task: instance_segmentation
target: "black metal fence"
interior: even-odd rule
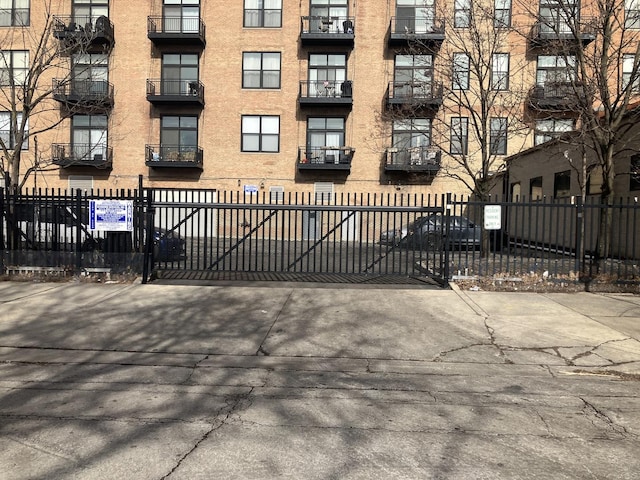
[[[574,198],[508,201],[497,197],[485,203],[465,197],[401,194],[377,195],[296,194],[261,190],[251,193],[208,190],[154,189],[141,187],[133,191],[25,191],[12,196],[0,191],[0,248],[0,267],[3,273],[39,269],[59,269],[75,274],[85,271],[126,271],[142,274],[145,281],[156,276],[188,273],[187,278],[263,278],[311,281],[394,282],[434,280],[443,284],[454,278],[535,275],[568,280],[600,276],[618,280],[637,280],[640,274],[640,211],[635,199],[617,201],[614,205],[602,206],[596,198],[583,202]],[[131,201],[133,219],[131,232],[105,232],[92,229],[88,222],[90,201],[111,199]]]

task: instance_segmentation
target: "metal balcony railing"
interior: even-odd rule
[[[112,165],[113,149],[104,144],[68,143],[70,144],[52,144],[52,163],[65,167],[78,166],[88,166],[98,168],[110,168]]]
[[[92,107],[101,108],[107,108],[112,106],[114,102],[114,88],[112,84],[104,80],[69,80],[53,79],[53,93],[54,99],[66,104],[84,106],[88,108]]]
[[[584,84],[567,81],[565,82],[548,82],[543,85],[537,85],[532,88],[529,93],[529,103],[534,108],[544,110],[576,110],[585,99]]]
[[[146,86],[146,93],[148,101],[155,103],[171,103],[175,102],[186,103],[197,103],[204,106],[204,85],[199,80],[175,80],[153,79],[147,79]]]
[[[147,20],[147,36],[155,43],[176,43],[195,44],[204,47],[206,43],[206,29],[204,21],[198,17],[170,16],[149,16]]]
[[[417,147],[397,148],[393,147],[387,149],[386,155],[385,170],[388,171],[414,172],[437,173],[440,169],[441,165],[441,151],[436,148],[428,146]]]
[[[540,17],[531,29],[530,40],[534,46],[543,45],[555,42],[562,42],[564,45],[568,42],[580,42],[587,44],[595,40],[596,31],[592,21],[586,20],[581,21],[564,18],[557,16],[549,16],[547,17]]]
[[[443,41],[445,37],[445,23],[444,19],[433,16],[422,16],[400,17],[395,16],[391,18],[389,36],[389,44],[404,44],[410,42],[433,42],[438,43]]]
[[[85,48],[91,52],[91,47],[99,47],[101,51],[112,48],[115,41],[113,23],[105,16],[54,16],[53,21],[53,33],[54,37],[61,41],[65,42],[66,50],[72,50]]]
[[[301,21],[300,37],[303,45],[320,45],[324,44],[345,45],[353,45],[355,34],[355,17],[345,16],[302,16]]]
[[[202,169],[203,163],[203,149],[197,146],[173,145],[159,144],[161,145],[146,145],[145,150],[145,164],[150,167],[188,168],[197,168]]]
[[[355,149],[351,147],[343,146],[331,146],[311,147],[308,146],[299,148],[299,155],[298,168],[302,170],[311,170],[315,169],[328,170],[350,170],[352,160]]]
[[[301,81],[299,87],[299,100],[301,105],[314,106],[343,106],[352,107],[353,84],[351,80],[344,81]]]
[[[443,98],[443,86],[441,82],[399,82],[395,81],[389,83],[388,90],[388,100],[389,104],[404,105],[404,104],[415,105],[419,104],[436,106],[442,104]]]

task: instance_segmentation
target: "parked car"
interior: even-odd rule
[[[407,225],[394,230],[390,230],[382,233],[380,239],[380,243],[389,245],[404,246],[409,248],[428,249],[440,249],[447,245],[451,249],[478,249],[481,244],[481,228],[463,216],[455,215],[448,216],[450,224],[447,238],[447,230],[444,224],[445,217],[440,214],[433,214],[424,217],[420,217]]]
[[[179,234],[173,231],[167,232],[166,230],[159,228],[155,228],[154,231],[153,243],[154,249],[154,261],[167,262],[184,260],[186,257],[186,242]]]
[[[172,262],[182,260],[186,258],[186,241],[177,233],[172,231],[168,232],[164,229],[155,227],[153,234],[153,251],[154,261],[165,262]],[[91,236],[83,242],[82,250],[85,252],[100,252],[111,254],[130,253],[133,249],[131,240],[131,236],[129,232],[107,232],[105,238]]]

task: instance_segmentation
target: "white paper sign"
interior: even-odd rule
[[[484,210],[484,228],[487,230],[497,230],[501,229],[501,205],[485,205]]]

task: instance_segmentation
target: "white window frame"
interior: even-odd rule
[[[280,116],[276,115],[242,115],[241,122],[242,137],[241,146],[242,153],[278,153],[280,145]],[[270,147],[273,143],[274,147]]]

